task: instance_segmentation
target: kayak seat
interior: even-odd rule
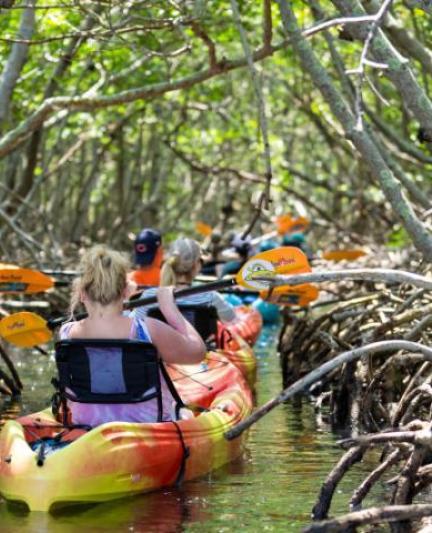
[[[64,425],[68,419],[67,399],[82,403],[112,404],[119,403],[124,404],[142,402],[153,400],[157,402],[158,422],[163,417],[161,378],[165,379],[167,385],[176,403],[176,414],[184,406],[154,346],[150,343],[137,340],[119,339],[69,339],[57,342],[55,346],[55,359],[59,376],[51,381],[57,390],[53,398],[53,411],[57,416],[61,405]]]
[[[177,303],[177,306],[184,318],[192,324],[203,340],[209,350],[216,348],[217,325],[218,317],[216,309],[214,306],[194,304],[181,304]],[[151,307],[148,312],[148,316],[165,322],[167,321],[158,307]]]

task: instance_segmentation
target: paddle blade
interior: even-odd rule
[[[236,276],[236,283],[249,289],[265,290],[269,287],[269,282],[256,279],[258,277],[264,276],[269,277],[273,277],[277,275],[298,274],[312,271],[305,254],[298,247],[281,247],[257,254],[246,262]]]
[[[285,233],[300,232],[305,231],[310,224],[310,220],[305,217],[301,216],[293,219],[290,215],[282,215],[276,218],[276,224],[277,230],[280,235],[284,235]]]
[[[264,291],[260,294],[261,298],[269,302],[284,306],[294,306],[294,305],[303,307],[308,305],[312,301],[317,300],[320,291],[314,285],[308,284],[301,284],[303,285],[278,287],[271,293],[270,297],[268,297],[268,291]]]
[[[211,235],[213,230],[212,230],[211,226],[208,225],[200,221],[197,221],[195,225],[196,232],[203,236],[207,237]]]
[[[349,250],[339,250],[329,251],[323,252],[322,257],[324,259],[333,261],[350,260],[354,260],[367,254],[364,251],[359,249],[351,249]]]
[[[48,342],[52,337],[52,332],[48,329],[46,321],[40,316],[30,312],[21,312],[7,316],[0,321],[0,336],[10,343],[20,347],[30,347]]]
[[[0,292],[5,293],[34,293],[46,291],[54,286],[54,282],[51,278],[40,272],[18,267],[19,266],[2,264],[0,267]]]

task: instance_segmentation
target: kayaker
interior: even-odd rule
[[[159,231],[149,228],[145,228],[135,237],[134,248],[134,257],[135,269],[129,275],[129,279],[138,285],[151,286],[158,286],[160,281],[160,272],[163,259],[162,237]]]
[[[208,248],[209,256],[205,260],[201,268],[201,274],[206,275],[213,276],[217,276],[222,267],[225,262],[221,255],[223,249],[222,236],[220,232],[216,230],[213,230],[209,240]]]
[[[201,248],[198,242],[189,238],[178,238],[171,246],[168,254],[161,270],[161,286],[168,286],[172,285],[177,288],[181,289],[191,286],[195,277],[200,271],[202,266],[201,255]],[[233,307],[225,301],[223,297],[216,291],[213,291],[178,299],[178,302],[182,304],[191,304],[215,307],[219,319],[226,324],[236,320],[236,315]],[[137,316],[143,317],[147,314],[149,307],[141,307],[134,310]],[[144,296],[152,294],[154,290],[150,289],[144,293]]]
[[[232,239],[230,244],[234,249],[238,257],[239,258],[228,261],[223,267],[221,271],[220,277],[231,274],[236,274],[240,270],[243,265],[253,253],[253,246],[251,240],[249,236],[244,237],[239,234],[235,234]]]
[[[276,241],[272,239],[268,239],[261,241],[258,247],[258,252],[262,252],[274,249],[278,247],[279,243]]]
[[[81,301],[84,305],[89,316],[83,320],[68,322],[61,327],[60,339],[136,339],[152,343],[156,348],[162,360],[167,363],[192,364],[201,362],[205,355],[206,347],[197,332],[181,314],[176,306],[172,293],[172,287],[161,287],[157,289],[158,303],[167,323],[148,317],[140,318],[124,315],[122,303],[135,288],[127,279],[129,264],[122,254],[100,245],[91,248],[82,257],[79,268],[81,275],[74,282],[71,300],[71,313]],[[156,422],[155,402],[145,402],[125,404],[92,404],[68,401],[74,424],[85,424],[93,426],[109,421]],[[163,420],[171,420],[173,398],[161,373],[163,411],[169,416]],[[100,367],[100,379],[104,379],[109,370]],[[110,353],[107,353],[107,368]]]

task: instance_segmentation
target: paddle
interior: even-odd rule
[[[296,274],[306,273],[311,271],[307,258],[302,251],[294,247],[283,247],[276,249],[262,252],[249,259],[234,278],[219,280],[215,282],[188,288],[174,292],[174,297],[178,298],[220,289],[238,284],[248,289],[255,290],[262,290],[268,287],[269,282],[256,280],[255,276],[274,276],[286,274]],[[68,317],[57,318],[46,321],[38,315],[28,312],[20,312],[4,318],[0,321],[0,335],[6,340],[20,347],[31,347],[49,341],[52,337],[51,331],[66,321]],[[158,302],[156,296],[150,297],[142,297],[125,302],[124,309],[130,309]],[[78,320],[87,317],[85,312],[74,317]],[[282,291],[282,287],[278,287],[278,291]]]
[[[205,223],[198,220],[195,224],[195,230],[201,235],[205,237],[210,237],[213,231],[212,227]]]
[[[74,277],[78,276],[78,272],[74,270],[58,270],[42,269],[41,272],[50,276],[59,276],[70,277]]]
[[[294,218],[287,214],[281,215],[276,218],[275,222],[277,229],[278,235],[283,235],[286,233],[303,232],[309,227],[310,223],[309,219],[303,216],[301,216]]]
[[[278,305],[287,306],[295,306],[305,307],[311,302],[317,299],[319,294],[319,290],[316,286],[309,284],[304,284],[296,286],[284,286],[282,291],[277,288],[270,292],[268,291],[264,291],[260,293],[260,297],[264,300]]]
[[[54,280],[49,276],[62,275],[70,277],[77,276],[79,272],[73,271],[63,271],[45,270],[41,272],[9,264],[0,263],[0,292],[8,294],[27,294],[43,292],[53,287],[63,287],[71,285],[68,280]],[[367,254],[363,250],[357,249],[348,249],[344,250],[332,250],[323,252],[317,259],[324,259],[328,261],[354,260]],[[316,298],[314,290],[310,286],[306,287],[295,287],[295,294],[302,292],[305,298],[299,300],[298,305],[305,305]],[[293,302],[287,297],[290,295],[285,292],[285,296],[278,300],[273,297],[272,303],[293,305]],[[241,290],[238,291],[234,289],[230,293],[238,294],[243,294]],[[197,281],[205,280],[205,276],[199,276]],[[267,299],[265,295],[262,295],[263,299]]]
[[[9,264],[0,264],[0,292],[12,294],[21,293],[34,293],[46,291],[54,286],[54,281],[48,276],[40,272],[24,268]]]
[[[326,251],[322,253],[321,258],[329,261],[354,260],[367,254],[362,249],[346,249],[344,250],[338,250]]]

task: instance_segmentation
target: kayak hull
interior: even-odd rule
[[[218,323],[218,337],[223,351],[232,363],[239,368],[251,388],[253,388],[256,379],[257,365],[257,361],[254,353],[251,347],[256,341],[262,329],[262,319],[260,314],[253,308],[244,306],[235,308],[237,320],[233,325]]]
[[[210,352],[204,365],[181,366],[175,365],[169,371],[184,402],[208,410],[190,419],[176,422],[150,423],[129,423],[117,422],[104,424],[87,432],[80,429],[65,431],[60,440],[64,446],[43,457],[42,464],[38,467],[38,453],[31,449],[32,441],[54,437],[64,430],[48,410],[23,417],[6,423],[0,434],[0,492],[7,500],[24,502],[31,511],[50,511],[60,505],[88,502],[101,502],[171,486],[182,480],[194,479],[233,460],[242,453],[245,435],[228,442],[224,437],[224,433],[251,413],[252,405],[251,391],[241,373],[223,354]],[[185,447],[189,455],[185,459]]]
[[[262,317],[258,311],[251,307],[245,306],[240,306],[235,308],[235,311],[237,320],[232,324],[218,324],[218,336],[222,341],[221,348],[235,351],[241,348],[242,344],[237,341],[240,338],[252,347],[258,338],[263,325]],[[224,331],[228,331],[230,335],[224,335]]]

